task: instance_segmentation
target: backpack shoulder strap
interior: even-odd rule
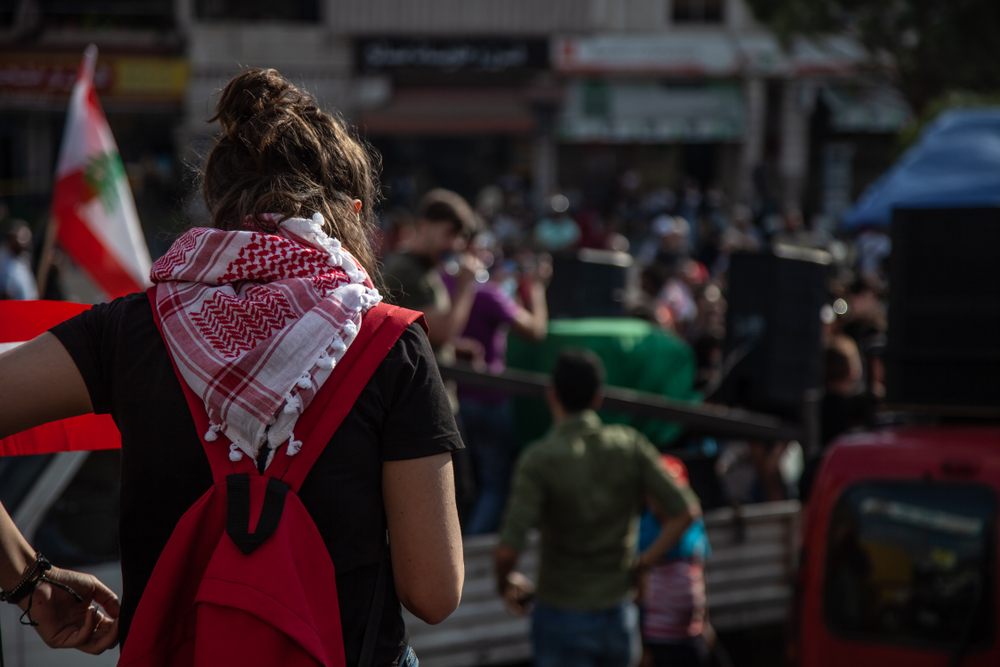
[[[353,407],[357,399],[379,366],[405,330],[419,320],[423,325],[421,313],[391,305],[380,303],[366,313],[357,336],[296,426],[296,432],[302,434],[303,446],[297,455],[287,456],[287,448],[280,449],[276,459],[268,469],[268,474],[279,477],[297,492],[326,445]]]

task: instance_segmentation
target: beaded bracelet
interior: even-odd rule
[[[83,603],[84,599],[78,592],[71,587],[61,582],[50,579],[45,573],[52,569],[52,564],[40,553],[36,552],[35,559],[16,586],[8,591],[0,591],[0,602],[6,602],[17,604],[26,597],[32,594],[39,584],[43,582],[60,589],[72,596],[79,603]],[[31,616],[34,598],[30,597],[27,608],[26,607],[19,620],[22,625],[36,626],[37,624]]]
[[[41,553],[36,552],[33,563],[29,566],[17,584],[11,589],[0,592],[0,602],[7,602],[13,604],[17,604],[27,596],[33,592],[39,582],[44,576],[45,572],[51,569],[52,565]]]

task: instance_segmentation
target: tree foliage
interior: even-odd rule
[[[857,38],[874,57],[888,55],[893,61],[899,88],[919,113],[933,100],[955,89],[982,93],[1000,91],[1000,0],[746,0],[758,19],[769,25],[786,40],[797,35],[848,34]]]

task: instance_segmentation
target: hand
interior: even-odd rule
[[[118,634],[118,618],[120,611],[118,596],[92,575],[54,567],[45,574],[48,579],[70,587],[81,597],[81,602],[68,592],[44,581],[39,583],[32,595],[30,616],[37,625],[35,629],[48,646],[54,648],[76,648],[90,654],[99,654],[116,644]],[[28,606],[28,598],[21,602],[22,609]]]
[[[524,575],[515,571],[507,575],[504,586],[503,595],[505,605],[510,612],[516,615],[521,616],[525,615],[528,611],[529,606],[534,597],[534,586],[530,580]]]
[[[460,284],[472,284],[480,273],[485,271],[485,267],[478,257],[468,253],[464,253],[458,259],[458,269],[456,275],[456,282]]]
[[[550,284],[553,272],[553,268],[551,255],[547,254],[539,254],[534,260],[526,265],[524,272],[524,277],[528,280],[546,287]]]

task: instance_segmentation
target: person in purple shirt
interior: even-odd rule
[[[541,340],[547,335],[548,311],[545,288],[549,265],[529,262],[516,275],[503,280],[504,276],[495,270],[489,281],[478,285],[467,324],[457,345],[460,355],[469,358],[486,372],[501,373],[505,368],[507,337],[509,331],[533,340]],[[467,447],[472,460],[478,493],[465,525],[465,532],[471,535],[495,532],[499,526],[506,500],[516,452],[513,429],[513,415],[510,400],[506,395],[488,390],[459,387],[460,414],[464,425]],[[473,242],[472,251],[482,253],[484,240],[489,235],[482,235]]]

